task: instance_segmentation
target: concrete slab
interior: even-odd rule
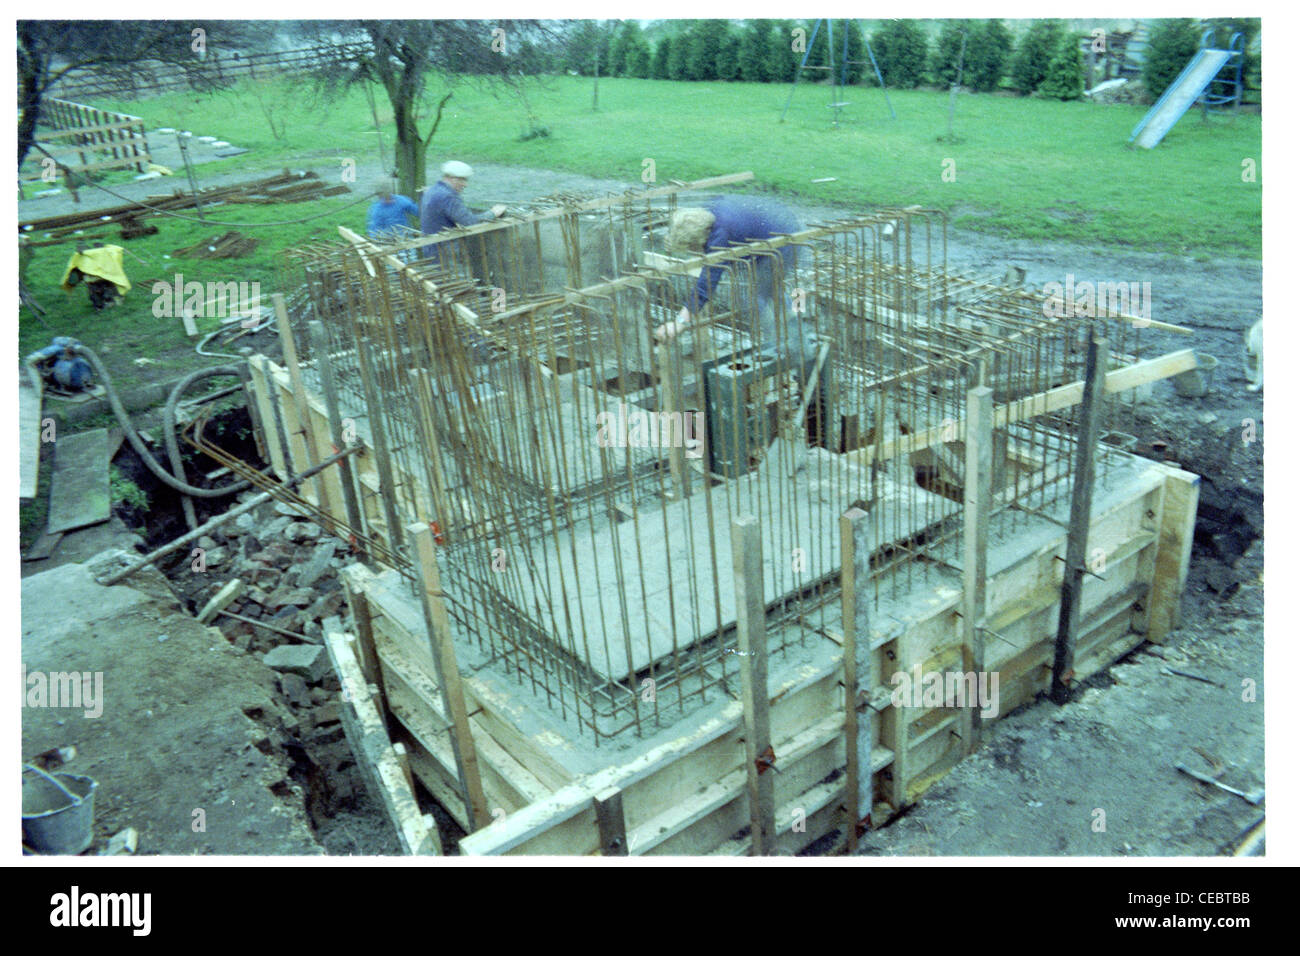
[[[699,486],[690,498],[665,504],[661,510],[642,505],[637,521],[587,520],[556,534],[551,542],[542,537],[523,559],[532,573],[489,576],[487,584],[516,606],[547,615],[536,627],[604,678],[618,680],[693,646],[699,639],[734,626],[736,616],[728,515],[749,512],[759,516],[764,550],[764,594],[769,607],[840,571],[838,518],[856,498],[868,495],[867,473],[838,456],[813,448],[792,461],[791,455],[773,455],[748,476],[709,489]],[[892,540],[902,540],[956,512],[955,502],[882,475],[877,478],[879,525]],[[448,573],[443,585],[461,601],[470,600],[463,581]],[[623,588],[620,594],[615,568],[621,569]]]
[[[47,523],[47,532],[66,531],[106,521],[110,514],[108,459],[108,434],[104,428],[61,437],[57,440]]]

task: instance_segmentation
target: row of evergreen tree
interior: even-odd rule
[[[829,66],[826,24],[814,31],[815,21],[706,19],[693,21],[675,32],[662,32],[654,43],[636,20],[579,21],[570,25],[565,43],[550,55],[534,47],[526,51],[526,72],[572,71],[577,74],[690,81],[731,81],[787,83],[793,80],[809,45],[807,66]],[[946,87],[961,77],[961,85],[983,92],[1006,88],[1024,95],[1035,93],[1064,100],[1079,98],[1084,88],[1083,36],[1070,31],[1061,20],[1033,20],[1017,42],[1001,19],[943,21],[933,42],[919,20],[884,21],[870,36],[870,50],[886,87],[907,89],[929,84]],[[1182,19],[1159,21],[1152,31],[1144,80],[1154,96],[1163,90],[1196,50],[1203,24]],[[844,83],[877,83],[858,20],[841,20],[833,22],[834,64]],[[808,76],[826,77],[825,68]],[[1225,30],[1239,28],[1224,20]]]

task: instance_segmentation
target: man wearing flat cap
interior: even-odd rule
[[[494,205],[488,213],[478,214],[471,211],[460,198],[461,193],[467,185],[473,173],[472,168],[464,162],[451,160],[441,166],[442,179],[425,192],[422,200],[420,214],[422,232],[426,235],[432,235],[446,229],[467,226],[501,217],[507,211],[503,204]]]

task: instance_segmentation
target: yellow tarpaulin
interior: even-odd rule
[[[61,289],[70,290],[74,287],[68,280],[74,268],[89,278],[112,282],[120,295],[124,295],[130,290],[131,285],[123,269],[123,248],[115,245],[106,245],[73,254],[70,259],[61,282]]]

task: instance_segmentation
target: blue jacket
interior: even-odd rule
[[[431,235],[446,229],[461,226],[467,226],[493,219],[490,213],[481,215],[473,213],[461,200],[459,194],[444,181],[440,180],[426,191],[422,200],[420,214],[422,234]]]
[[[393,228],[407,226],[407,215],[419,215],[419,208],[409,197],[395,194],[384,200],[376,200],[369,208],[367,220],[367,231],[369,236],[374,237]]]
[[[705,245],[705,253],[714,252],[749,241],[765,240],[778,234],[796,232],[802,227],[792,212],[777,203],[751,197],[721,197],[707,207],[716,219]],[[687,304],[690,311],[695,312],[708,302],[724,271],[724,266],[714,266],[703,269],[695,289]],[[780,250],[786,273],[791,272],[795,265],[796,249],[790,245]],[[767,257],[756,257],[760,263]]]

